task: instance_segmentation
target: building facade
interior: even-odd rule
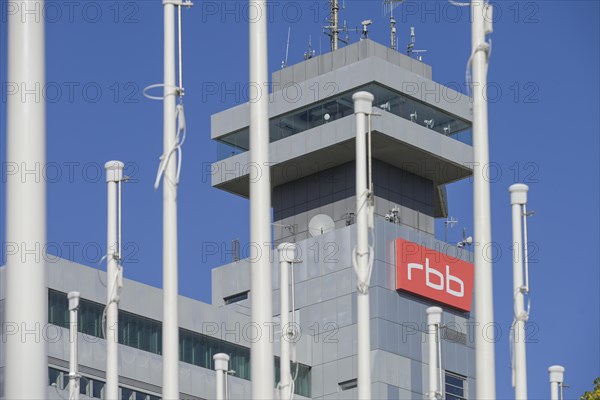
[[[428,393],[427,306],[443,306],[441,337],[441,367],[444,397],[449,400],[474,398],[474,342],[468,328],[474,325],[472,305],[472,254],[467,250],[435,239],[434,220],[449,215],[445,185],[471,176],[470,105],[467,97],[432,81],[431,67],[371,41],[364,40],[273,73],[270,109],[270,149],[275,243],[296,242],[300,262],[293,265],[294,321],[297,325],[293,367],[296,397],[320,399],[356,398],[357,363],[356,278],[351,262],[355,241],[355,167],[353,93],[366,89],[375,96],[372,130],[373,177],[375,216],[371,242],[375,254],[370,288],[372,395],[378,399],[423,399]],[[230,355],[229,397],[250,399],[250,344],[253,339],[250,318],[250,262],[234,254],[231,262],[212,270],[212,304],[180,297],[180,387],[182,399],[207,399],[216,396],[212,355],[222,352]],[[67,398],[69,348],[67,292],[80,291],[82,299],[79,314],[79,356],[82,398],[103,398],[105,346],[102,317],[106,296],[106,273],[65,260],[49,263],[48,304],[49,326],[39,331],[40,339],[49,341],[49,398]],[[119,324],[120,398],[153,400],[161,397],[161,344],[162,290],[125,279],[120,301]],[[212,166],[212,184],[216,188],[247,198],[252,167],[249,163],[249,103],[212,115],[212,137],[218,144],[218,159]],[[274,325],[265,332],[273,337],[277,380],[279,372],[279,270],[276,250],[272,255]],[[23,334],[0,314],[4,334]],[[4,359],[0,351],[0,385],[3,378]],[[4,282],[4,268],[0,268],[0,282]],[[5,291],[0,287],[0,305]]]

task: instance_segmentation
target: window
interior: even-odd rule
[[[56,385],[57,388],[61,390],[65,389],[66,385],[63,372],[59,370],[53,368],[49,368],[49,385]]]
[[[145,393],[139,392],[135,392],[132,399],[135,400],[146,400],[147,396]]]
[[[344,391],[352,389],[357,387],[357,379],[352,379],[347,381],[341,382],[339,384],[340,391]]]
[[[224,298],[224,301],[225,305],[233,304],[244,300],[248,299],[248,295],[249,291],[245,291],[240,293],[229,296]]]
[[[103,399],[104,391],[104,386],[105,386],[104,382],[96,381],[98,380],[93,380],[92,389],[92,397],[94,398]]]
[[[469,122],[449,114],[445,111],[377,83],[371,83],[331,97],[310,105],[270,119],[269,126],[270,142],[274,142],[316,127],[354,114],[352,95],[357,91],[366,90],[375,96],[374,106],[407,120],[469,145],[472,141]],[[217,139],[217,159],[220,160],[249,151],[249,128],[247,127]]]
[[[90,380],[87,378],[82,376],[79,380],[80,388],[80,394],[88,395],[90,393],[88,389],[90,385]]]
[[[80,378],[80,393],[99,399],[104,399],[104,394],[105,382],[82,376]],[[58,389],[64,390],[68,389],[68,372],[49,367],[48,372],[50,385],[56,384]],[[130,400],[161,400],[160,397],[132,389],[120,387],[121,395],[121,399]]]
[[[133,394],[134,396],[134,391],[130,389],[125,388],[121,388],[121,400],[132,400],[134,399]]]
[[[467,392],[466,389],[466,377],[446,371],[445,374],[445,400],[465,400]]]

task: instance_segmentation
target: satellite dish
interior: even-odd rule
[[[330,216],[323,214],[318,214],[312,218],[309,222],[309,232],[312,237],[314,237],[330,232],[334,230],[335,226],[334,220]]]

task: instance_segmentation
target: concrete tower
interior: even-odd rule
[[[472,338],[467,337],[468,321],[472,322],[473,267],[471,252],[434,239],[434,220],[449,215],[445,185],[472,175],[471,114],[469,98],[432,80],[432,67],[369,40],[362,41],[273,73],[270,112],[270,151],[275,243],[296,242],[303,262],[296,267],[296,312],[302,332],[315,336],[306,364],[311,365],[311,397],[318,398],[342,391],[350,397],[356,396],[356,278],[352,269],[351,256],[355,243],[354,216],[356,212],[355,185],[355,122],[352,95],[359,91],[369,91],[375,98],[372,121],[372,178],[374,187],[375,221],[373,245],[375,256],[371,286],[371,331],[372,395],[377,398],[402,398],[410,392],[428,394],[426,307],[440,305],[445,309],[442,318],[442,391],[452,393],[458,399],[474,395],[474,355]],[[212,186],[248,198],[249,176],[254,167],[249,162],[249,106],[248,102],[212,116],[212,138],[218,143],[218,160],[211,167]],[[218,304],[248,291],[248,264],[244,260],[213,270],[213,278],[221,285],[213,290],[213,304]],[[273,268],[275,321],[279,315],[277,268]],[[325,231],[311,233],[310,228],[329,220]],[[336,336],[334,342],[327,341],[328,335]]]

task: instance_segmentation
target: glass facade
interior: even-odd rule
[[[250,381],[250,349],[236,344],[180,328],[180,360],[184,362],[208,369],[213,369],[213,355],[219,353],[227,353],[230,357],[230,369],[235,370],[234,376]],[[146,318],[135,314],[119,310],[119,343],[156,354],[162,354],[162,326],[161,322]],[[90,336],[102,338],[102,317],[104,305],[80,298],[79,331]],[[48,316],[49,323],[68,328],[69,324],[69,315],[67,294],[49,289]],[[310,367],[299,363],[295,388],[295,393],[310,398]],[[279,357],[275,357],[275,366],[276,382],[279,382]],[[292,366],[292,372],[295,373],[296,366]]]
[[[270,141],[273,142],[339,119],[353,115],[353,105],[352,96],[355,92],[366,90],[375,96],[374,106],[429,129],[467,144],[472,144],[471,131],[471,124],[442,110],[379,84],[371,83],[300,109],[270,119]],[[221,160],[245,152],[249,149],[249,128],[244,128],[217,140],[217,159]]]

